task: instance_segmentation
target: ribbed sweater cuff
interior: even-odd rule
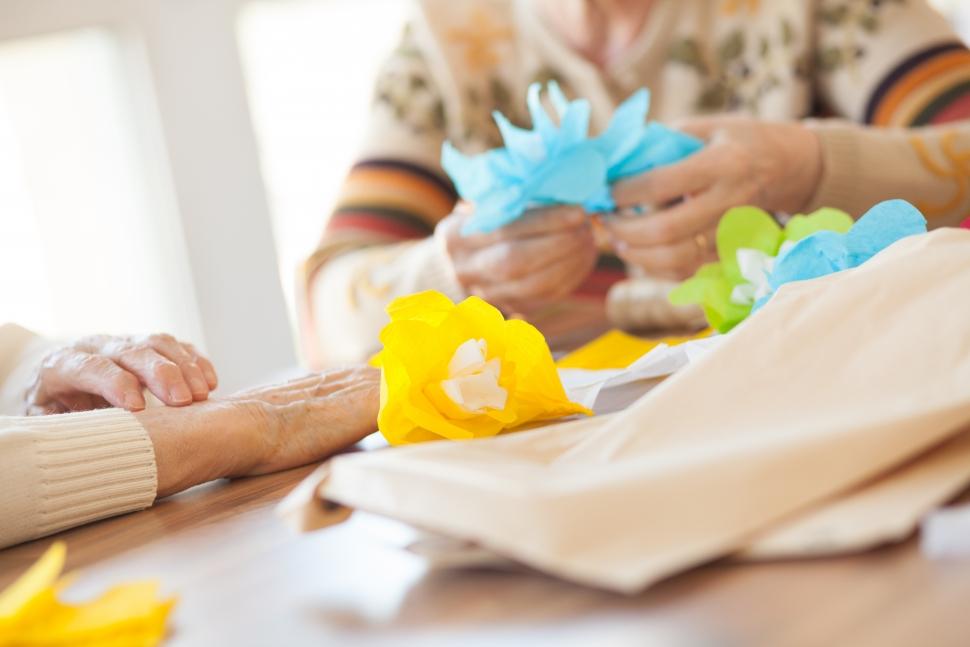
[[[818,134],[822,146],[824,170],[819,185],[806,212],[823,207],[837,207],[856,217],[861,216],[875,204],[883,200],[896,197],[916,201],[932,197],[937,181],[927,174],[914,155],[905,132],[893,129],[869,128],[837,120],[807,121],[807,126]]]
[[[119,409],[15,419],[14,428],[3,430],[3,445],[20,443],[23,457],[33,464],[18,482],[11,483],[13,498],[6,503],[21,503],[19,536],[13,541],[20,541],[53,533],[63,529],[147,507],[154,501],[157,483],[154,449],[147,432],[132,414]]]
[[[865,206],[858,204],[860,173],[862,165],[859,135],[854,128],[838,123],[820,121],[807,124],[814,130],[821,140],[823,156],[823,174],[808,211],[823,207],[839,207],[858,217]]]

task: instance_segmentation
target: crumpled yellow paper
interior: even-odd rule
[[[443,439],[457,440],[491,436],[528,423],[578,414],[593,414],[590,410],[568,399],[544,337],[535,327],[523,321],[505,319],[497,309],[475,296],[456,304],[439,292],[427,291],[394,300],[387,309],[392,321],[381,332],[382,350],[371,362],[382,369],[381,398],[378,427],[391,445]]]
[[[687,336],[673,336],[657,339],[646,339],[632,335],[620,330],[613,329],[561,358],[556,364],[559,369],[578,369],[595,370],[624,369],[653,349],[663,344],[674,346],[697,339],[708,337],[714,332],[708,328],[698,333]]]
[[[165,635],[167,618],[174,604],[174,599],[163,600],[158,597],[158,585],[154,582],[139,582],[115,586],[93,601],[77,605],[64,604],[57,595],[68,586],[70,578],[59,577],[65,563],[66,547],[63,542],[55,542],[39,560],[16,581],[0,594],[0,647],[47,646],[150,647],[159,644]]]

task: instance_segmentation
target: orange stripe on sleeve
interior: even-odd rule
[[[942,54],[927,61],[907,74],[895,84],[880,103],[874,115],[872,123],[883,126],[894,125],[902,125],[897,117],[899,107],[921,89],[923,85],[931,82],[938,76],[959,70],[963,67],[970,69],[970,53],[966,50],[954,50]]]

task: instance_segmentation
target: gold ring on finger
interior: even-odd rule
[[[703,254],[707,252],[709,248],[709,241],[707,236],[703,233],[699,233],[694,235],[694,241],[700,253]]]

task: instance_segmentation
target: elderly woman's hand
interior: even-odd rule
[[[619,214],[605,218],[617,255],[657,277],[680,279],[688,277],[703,263],[713,259],[716,228],[720,217],[731,207],[753,204],[769,211],[795,213],[805,208],[816,189],[822,173],[821,145],[816,134],[798,123],[771,123],[743,117],[723,116],[688,120],[677,124],[678,128],[706,140],[706,148],[681,162],[615,184],[613,193]],[[623,215],[643,211],[642,215]]]
[[[206,399],[217,384],[217,375],[211,363],[190,344],[179,341],[169,335],[159,334],[142,337],[114,336],[95,336],[83,338],[68,346],[54,350],[43,359],[26,394],[26,412],[30,415],[41,415],[88,410],[112,406],[137,411],[145,408],[144,387],[167,405],[179,406]]]
[[[446,251],[458,280],[467,293],[477,295],[507,312],[527,312],[569,295],[584,281],[595,266],[598,253],[589,219],[580,207],[562,206],[535,210],[516,222],[489,234],[462,236],[461,227],[471,215],[465,211],[458,211],[441,222],[436,229],[436,236]]]
[[[375,368],[361,367],[328,371],[278,385],[254,389],[223,399],[213,399],[184,408],[150,408],[136,415],[147,431],[155,448],[159,497],[217,478],[256,475],[282,470],[320,460],[355,443],[375,430],[380,398],[380,372]]]

